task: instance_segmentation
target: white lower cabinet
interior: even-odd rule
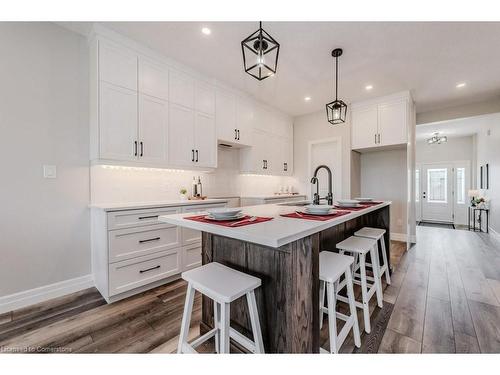
[[[113,302],[178,278],[181,272],[201,265],[201,232],[166,224],[158,221],[159,216],[183,212],[188,213],[203,212],[210,208],[224,207],[225,203],[215,203],[197,204],[189,206],[162,206],[144,209],[118,209],[106,211],[98,208],[92,208],[91,218],[92,224],[91,238],[92,242],[92,268],[96,286],[107,302]]]

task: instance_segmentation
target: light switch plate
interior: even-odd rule
[[[56,178],[57,173],[55,165],[43,165],[43,174],[44,178]]]

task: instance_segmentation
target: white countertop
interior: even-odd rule
[[[242,199],[263,199],[267,200],[272,199],[279,199],[288,198],[301,197],[305,198],[307,196],[303,194],[274,194],[272,195],[259,195],[245,196],[241,196]]]
[[[312,220],[281,217],[280,214],[292,213],[301,207],[295,206],[281,206],[278,204],[271,204],[243,207],[243,212],[253,216],[272,217],[275,219],[265,222],[232,228],[219,225],[194,221],[185,219],[186,217],[195,215],[177,214],[160,216],[158,220],[163,222],[240,240],[271,247],[279,247],[294,241],[308,236],[378,209],[390,205],[390,200],[384,203],[361,210],[326,221],[318,221]]]
[[[226,199],[206,199],[202,200],[188,200],[184,201],[178,200],[166,200],[162,201],[142,202],[115,203],[111,204],[91,204],[90,207],[93,208],[101,209],[105,211],[117,211],[133,209],[143,209],[161,207],[186,206],[209,204],[220,203],[226,203],[229,201]]]

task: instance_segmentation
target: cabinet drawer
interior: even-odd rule
[[[201,232],[197,230],[186,228],[182,228],[182,245],[188,245],[201,242]],[[188,207],[184,207],[182,210],[183,213],[187,213],[194,214],[203,212],[210,208],[225,207],[225,204],[214,204],[210,205],[200,205]]]
[[[109,295],[113,296],[138,287],[169,277],[181,272],[181,254],[178,248],[167,251],[115,263],[109,265]]]
[[[113,263],[119,261],[146,255],[174,248],[180,246],[180,228],[175,226],[167,225],[152,225],[152,226],[111,231],[108,233],[109,249],[109,263]]]
[[[133,210],[109,212],[108,215],[108,230],[120,229],[140,226],[144,226],[156,224],[161,224],[158,220],[158,216],[179,213],[179,208],[170,208],[159,208],[139,210]]]
[[[202,265],[202,250],[201,245],[197,244],[193,246],[187,246],[182,248],[182,257],[183,271],[198,267]]]

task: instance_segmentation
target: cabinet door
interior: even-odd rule
[[[137,90],[137,57],[135,54],[128,50],[105,41],[99,40],[99,80],[107,82],[119,86],[133,90]]]
[[[168,159],[170,164],[182,166],[193,165],[194,153],[194,123],[195,119],[193,110],[171,103],[170,104],[169,108],[168,145]]]
[[[242,98],[238,98],[237,100],[236,123],[236,127],[238,131],[238,138],[237,142],[240,144],[250,146],[252,145],[252,132],[255,120],[255,108],[253,104],[250,100]]]
[[[379,146],[395,145],[407,143],[407,123],[408,119],[407,110],[407,100],[399,100],[392,102],[379,105],[378,110],[378,124],[380,137],[379,142]]]
[[[169,75],[169,98],[170,102],[184,106],[193,109],[194,107],[194,98],[195,94],[194,87],[194,80],[188,75],[178,71],[174,70],[170,70]]]
[[[168,136],[168,103],[163,100],[142,94],[141,93],[139,103],[139,160],[144,161],[162,163],[166,163],[167,159],[166,153]]]
[[[202,167],[216,167],[217,140],[216,137],[215,122],[212,116],[207,115],[197,112],[195,122],[195,133],[194,131],[196,159],[195,165]]]
[[[152,62],[143,58],[140,58],[139,63],[139,91],[150,96],[166,100],[168,100],[169,79],[168,68],[159,64],[159,63]]]
[[[234,143],[237,141],[236,128],[237,128],[236,121],[236,97],[231,93],[218,89],[216,93],[216,118],[217,138],[220,140]]]
[[[202,112],[211,116],[215,115],[215,89],[212,87],[206,84],[198,82],[196,86],[195,95],[195,108],[198,112]]]
[[[377,125],[378,119],[378,115],[377,106],[371,106],[367,107],[352,109],[352,149],[359,149],[377,146],[376,139],[378,131]]]
[[[99,124],[99,146],[101,159],[120,160],[137,160],[137,145],[134,143],[137,142],[137,92],[102,82],[100,83]]]
[[[270,149],[273,147],[268,147],[270,139],[270,134],[264,132],[256,131],[253,134],[254,144],[251,149],[252,159],[252,172],[263,174],[267,174],[271,173],[272,163],[270,156]]]

